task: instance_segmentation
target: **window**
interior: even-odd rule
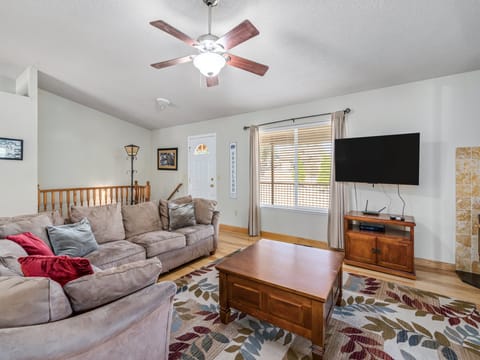
[[[313,210],[328,209],[330,193],[330,180],[332,156],[331,126],[329,120],[320,123],[263,130],[260,131],[260,204],[264,206],[285,207]]]

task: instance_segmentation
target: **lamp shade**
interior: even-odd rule
[[[140,147],[136,145],[130,144],[131,145],[127,145],[124,147],[126,151],[128,156],[136,156],[140,148]]]
[[[216,53],[210,52],[206,52],[198,55],[194,58],[193,63],[196,68],[206,77],[212,77],[218,75],[220,71],[226,64],[226,59],[221,55]]]

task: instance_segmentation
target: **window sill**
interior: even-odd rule
[[[260,208],[263,209],[272,209],[286,211],[297,213],[319,214],[326,215],[328,214],[328,209],[323,209],[305,208],[287,207],[281,206],[277,206],[261,205]]]

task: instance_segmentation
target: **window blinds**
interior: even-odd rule
[[[261,130],[260,135],[260,205],[265,205],[306,209],[328,209],[330,192],[329,186],[332,156],[332,145],[330,120],[319,123],[300,126],[291,126],[286,128]]]

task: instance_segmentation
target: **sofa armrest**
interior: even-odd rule
[[[150,286],[111,303],[93,310],[58,321],[37,325],[12,328],[0,329],[0,347],[3,357],[10,359],[68,359],[115,358],[128,359],[145,358],[166,359],[168,355],[168,347],[173,307],[173,298],[176,292],[176,286],[173,282],[165,281]]]
[[[214,239],[214,249],[215,251],[218,247],[219,226],[219,221],[220,213],[219,211],[214,211],[213,213],[211,225],[212,223],[214,230],[213,241]]]

